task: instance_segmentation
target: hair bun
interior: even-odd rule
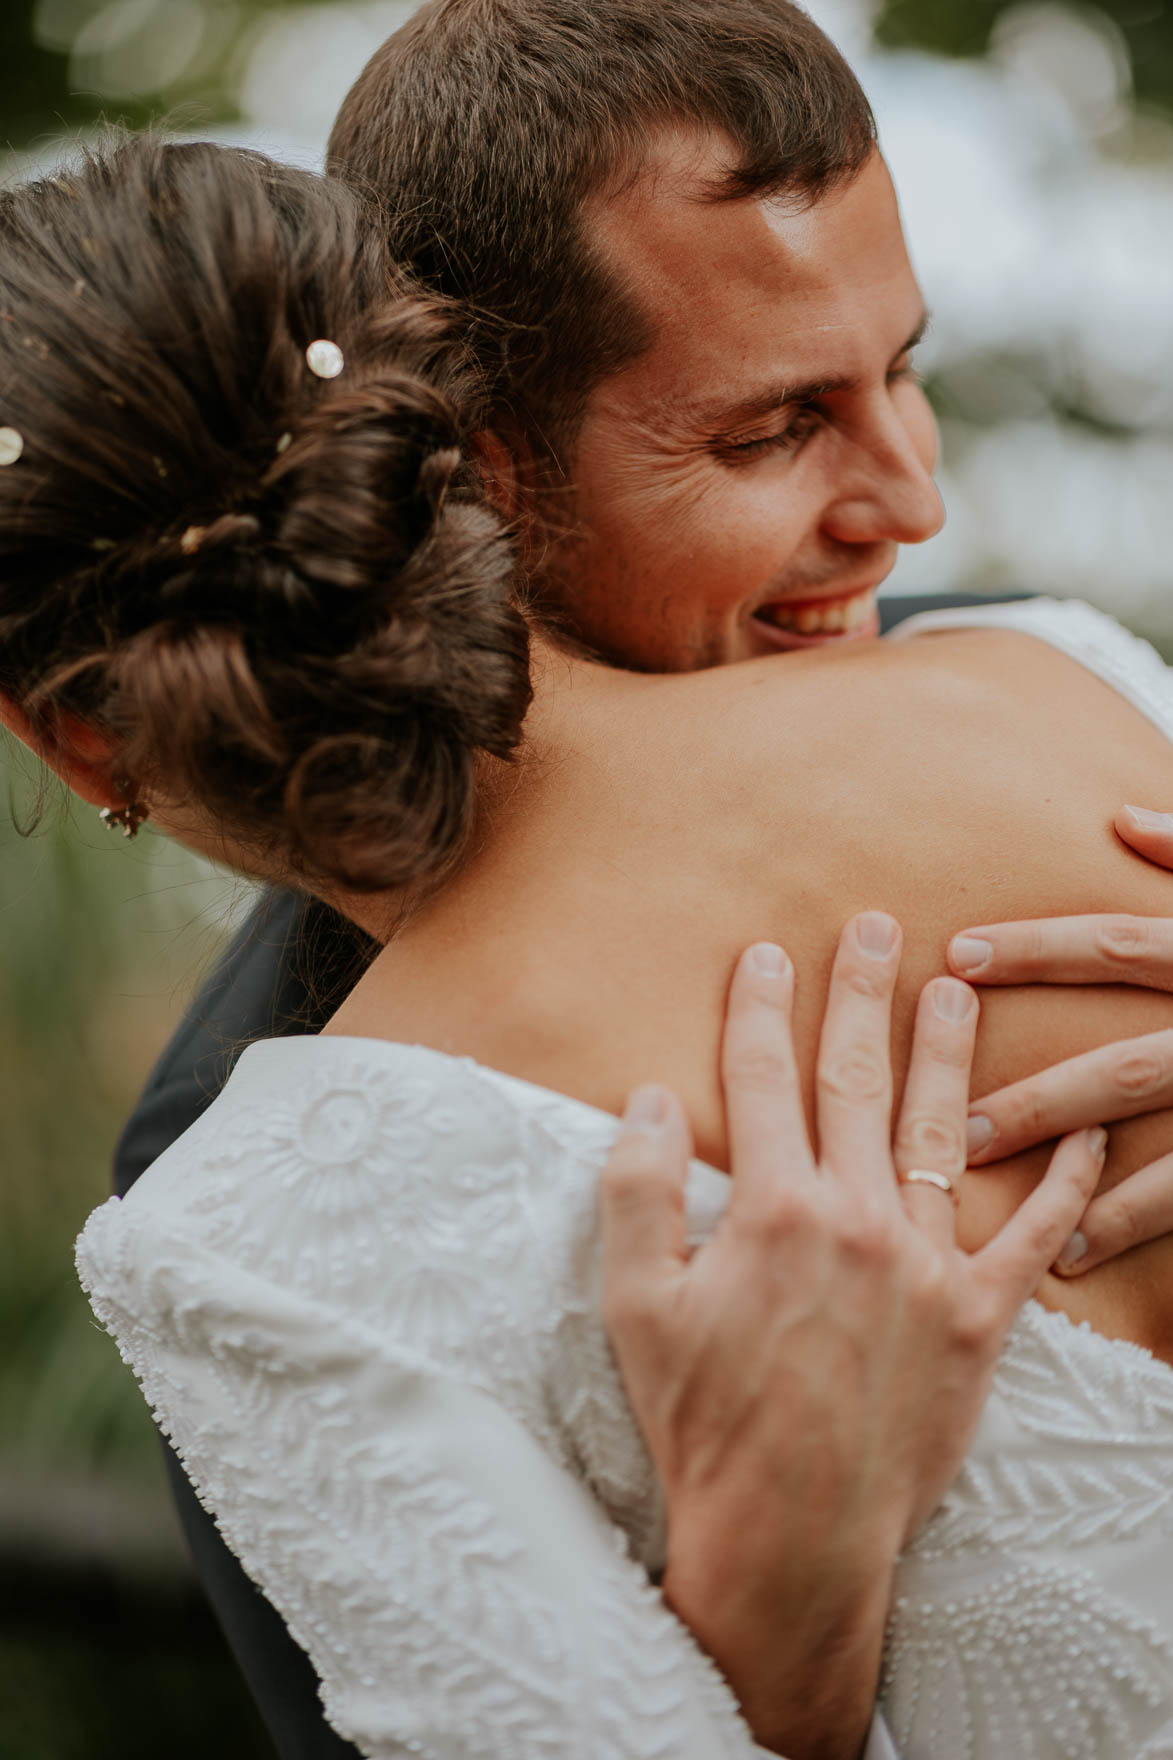
[[[362,384],[330,387],[298,425],[258,486],[256,512],[228,512],[178,540],[189,566],[171,573],[160,597],[172,620],[136,651],[123,680],[164,768],[180,774],[188,751],[216,751],[229,762],[214,790],[221,812],[246,779],[254,810],[280,819],[293,868],[364,890],[406,885],[444,869],[463,844],[475,807],[477,752],[508,759],[517,745],[529,700],[528,627],[513,602],[515,559],[498,519],[471,494],[457,407],[429,381],[375,367]]]
[[[100,717],[120,737],[119,762],[129,779],[201,804],[234,834],[307,878],[374,890],[438,874],[460,849],[473,819],[479,753],[508,758],[517,747],[530,697],[527,623],[515,604],[515,557],[499,522],[478,497],[464,451],[477,400],[446,308],[404,287],[359,200],[341,186],[240,151],[136,138],[67,179],[9,194],[0,213],[0,301],[14,322],[0,327],[0,379],[33,468],[0,476],[0,622],[7,673],[22,700]],[[327,382],[306,369],[308,342],[335,338],[347,365]],[[30,339],[44,364],[27,373]]]

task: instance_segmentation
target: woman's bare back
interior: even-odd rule
[[[462,873],[394,939],[329,1030],[432,1044],[616,1112],[637,1081],[666,1081],[687,1101],[701,1157],[726,1165],[717,1047],[725,990],[736,953],[754,939],[780,940],[797,966],[796,1044],[810,1077],[832,954],[843,922],[858,909],[886,908],[904,924],[905,949],[893,1044],[898,1093],[906,1066],[915,998],[959,929],[982,922],[1109,910],[1168,915],[1170,881],[1119,845],[1110,818],[1122,802],[1173,796],[1173,745],[1111,687],[1039,639],[993,628],[862,646],[849,655],[814,652],[663,679],[591,671],[487,822],[482,848]],[[1173,998],[1131,989],[1021,989],[985,992],[973,1091],[978,1095],[1084,1049],[1173,1024]],[[1173,1361],[1173,1241],[1154,1243],[1071,1284],[1048,1277],[1039,1298],[1111,1335],[1131,1338]],[[971,1248],[990,1236],[1041,1173],[1048,1155],[1040,1150],[965,1179],[960,1235]],[[1173,1144],[1173,1112],[1114,1127],[1106,1181],[1113,1183]]]

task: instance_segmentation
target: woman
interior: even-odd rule
[[[666,678],[617,674],[562,651],[516,605],[510,548],[462,470],[459,371],[436,310],[402,292],[343,194],[244,156],[144,145],[2,204],[0,672],[8,720],[129,831],[143,816],[252,872],[304,880],[386,945],[325,1036],[253,1047],[217,1103],[120,1205],[96,1213],[78,1249],[83,1278],[232,1544],[314,1659],[333,1721],[366,1752],[483,1753],[486,1728],[512,1753],[751,1753],[732,1698],[645,1585],[663,1567],[670,1603],[687,1605],[690,1559],[672,1553],[682,1495],[655,1394],[627,1379],[668,1497],[665,1504],[607,1351],[599,1314],[595,1182],[633,1075],[681,1092],[704,1160],[687,1192],[690,1240],[718,1239],[729,1158],[717,1050],[722,998],[736,951],[767,928],[793,956],[796,1064],[813,1114],[820,997],[835,962],[817,1082],[822,1204],[840,1187],[860,1254],[883,1251],[898,1201],[852,1179],[886,1139],[889,1083],[881,1046],[893,996],[908,1204],[924,1222],[927,1285],[996,1261],[951,1252],[962,1104],[924,1105],[933,1060],[967,1073],[976,1010],[964,986],[931,986],[911,1066],[912,1015],[953,931],[980,917],[1162,908],[1162,882],[1086,832],[1096,810],[1169,786],[1169,688],[1152,653],[1078,606],[1005,613],[1019,625]],[[1048,1281],[1012,1336],[968,1468],[903,1562],[889,1645],[888,1695],[905,1753],[1159,1755],[1173,1739],[1166,1470],[1173,1423],[1168,1376],[1163,1244],[1069,1286]],[[1091,992],[1079,1003],[1008,991],[992,998],[975,1069],[982,1088],[1168,1018],[1168,999]],[[1043,1169],[1031,1154],[986,1175],[959,1212],[961,1244],[1004,1253]],[[1148,1160],[1171,1126],[1164,1114],[1119,1129],[1108,1177]],[[788,1016],[793,968],[777,952],[747,985]],[[794,1104],[780,1116],[799,1185],[815,1173]],[[1057,1175],[1086,1194],[1091,1146]],[[754,1733],[778,1747],[765,1711]]]

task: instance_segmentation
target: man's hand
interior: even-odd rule
[[[1119,1042],[1052,1067],[975,1102],[969,1121],[970,1166],[983,1166],[1087,1124],[1126,1118],[1173,1105],[1173,1030]],[[998,924],[966,930],[949,945],[949,966],[972,983],[1004,986],[1030,983],[1125,984],[1173,992],[1173,919],[1104,915]],[[1145,1241],[1173,1232],[1173,1154],[1147,1166],[1092,1202],[1054,1270],[1076,1276]],[[1114,821],[1117,834],[1137,852],[1160,866],[1173,869],[1173,815],[1125,806]]]
[[[664,1597],[727,1676],[760,1743],[795,1760],[844,1760],[859,1753],[871,1716],[895,1555],[936,1505],[966,1454],[1007,1328],[1081,1215],[1102,1167],[1103,1132],[1084,1133],[1061,1144],[1044,1181],[992,1242],[972,1257],[956,1249],[953,1200],[932,1180],[898,1184],[897,1169],[962,1178],[967,1094],[978,1009],[969,987],[942,977],[921,996],[909,1078],[892,1150],[889,1029],[901,938],[893,919],[869,912],[846,929],[833,972],[817,1067],[818,1154],[806,1129],[790,1028],[794,973],[778,948],[752,949],[739,964],[730,995],[722,1059],[733,1178],[728,1207],[712,1238],[693,1253],[687,1242],[684,1187],[691,1137],[678,1101],[661,1088],[637,1093],[601,1183],[605,1316],[627,1392],[662,1481],[669,1515]]]

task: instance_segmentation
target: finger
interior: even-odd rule
[[[781,949],[765,942],[748,950],[739,960],[731,983],[722,1043],[722,1067],[733,1190],[730,1211],[774,1202],[781,1184],[814,1177],[815,1168],[802,1103],[801,1085],[790,1028],[795,984],[792,966]]]
[[[1100,1197],[1094,1198],[1052,1269],[1064,1276],[1078,1276],[1138,1245],[1173,1232],[1173,1155],[1166,1156],[1142,1169]]]
[[[969,1087],[979,1010],[974,991],[956,980],[941,978],[926,986],[919,1000],[909,1070],[892,1153],[898,1174],[924,1168],[959,1181],[966,1168],[966,1125]],[[952,1245],[955,1237],[955,1206],[951,1197],[927,1183],[902,1184],[901,1197],[908,1218],[942,1249]]]
[[[833,968],[817,1063],[816,1090],[820,1164],[856,1187],[875,1192],[878,1170],[893,1200],[890,1141],[892,1092],[890,1045],[892,999],[900,961],[902,935],[896,921],[882,912],[866,912],[849,922],[842,935]]]
[[[993,1239],[973,1257],[974,1268],[994,1298],[1001,1320],[1008,1324],[1056,1260],[1087,1207],[1102,1172],[1107,1146],[1107,1132],[1097,1128],[1065,1137],[1056,1150],[1045,1177]]]
[[[1115,829],[1123,841],[1149,861],[1166,868],[1173,868],[1173,814],[1152,811],[1144,808],[1125,806],[1119,810],[1114,821]]]
[[[688,1259],[684,1190],[692,1139],[680,1103],[669,1089],[650,1086],[636,1090],[631,1097],[618,1133],[599,1180],[599,1202],[605,1286],[611,1292],[640,1289],[664,1270],[675,1270]]]
[[[984,1165],[1067,1132],[1103,1121],[1125,1119],[1173,1104],[1173,1028],[1108,1045],[1059,1064],[974,1102],[968,1124],[970,1166]]]
[[[1163,990],[1173,990],[1173,920],[1117,914],[1028,920],[967,929],[952,940],[947,953],[950,970],[972,983],[1003,986],[1033,981],[1062,984],[1123,983]]]

